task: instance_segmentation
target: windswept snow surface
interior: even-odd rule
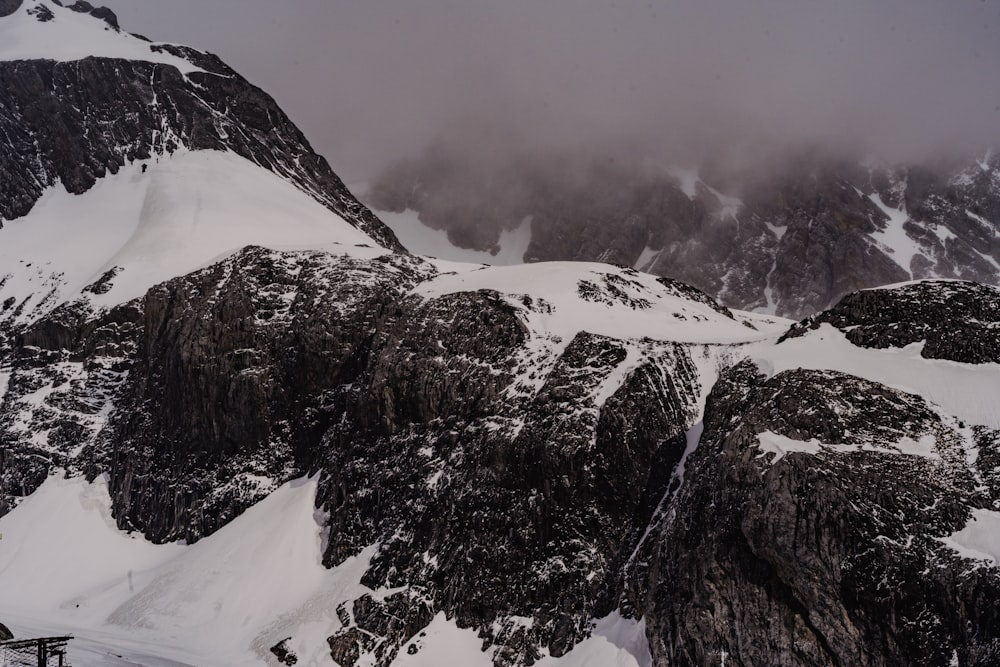
[[[805,441],[796,440],[770,431],[766,431],[758,434],[758,447],[764,456],[768,454],[775,454],[770,463],[776,463],[789,453],[803,453],[814,455],[826,451],[837,453],[847,453],[863,451],[916,456],[935,459],[940,458],[935,449],[936,441],[934,435],[926,435],[917,440],[910,438],[904,438],[895,443],[888,443],[884,446],[823,443],[816,439]]]
[[[51,2],[27,0],[12,15],[0,18],[0,61],[35,60],[75,61],[90,57],[111,58],[162,63],[175,67],[185,74],[202,70],[186,60],[169,54],[152,50],[153,44],[123,31],[117,31],[103,20],[84,13],[79,13]],[[43,22],[30,12],[37,11],[42,5],[54,14],[51,20]]]
[[[499,265],[510,265],[521,264],[532,239],[532,216],[526,217],[517,229],[502,231],[499,242],[500,249],[495,255],[489,252],[463,248],[453,245],[449,239],[446,231],[430,228],[420,221],[418,212],[409,209],[400,213],[374,210],[379,219],[393,230],[404,247],[414,254],[450,261],[474,264]]]
[[[539,667],[651,667],[652,662],[643,622],[624,618],[616,612],[605,618],[594,621],[592,625],[592,635],[573,648],[570,652],[558,659],[547,655],[535,664]],[[438,614],[425,631],[425,636],[417,636],[404,645],[391,667],[493,667],[490,654],[482,651],[481,642],[474,631],[459,629],[454,621],[447,620],[444,614]]]
[[[221,667],[274,664],[269,648],[289,637],[288,648],[296,653],[299,666],[331,665],[326,638],[340,626],[335,607],[372,591],[359,583],[374,553],[374,546],[330,571],[321,566],[323,532],[314,507],[317,479],[302,479],[286,484],[215,534],[193,545],[152,545],[138,536],[119,532],[111,518],[107,484],[53,476],[0,522],[0,617],[20,636],[74,634],[69,659],[77,667],[140,665],[152,667]],[[545,667],[648,667],[650,662],[643,624],[614,615],[594,622],[594,634],[561,659],[547,657],[539,664]],[[462,630],[440,613],[422,635],[409,642],[420,649],[411,656],[404,645],[393,667],[490,667],[493,663],[473,630]]]
[[[580,331],[626,339],[648,339],[685,343],[740,343],[765,339],[778,331],[756,331],[712,309],[709,305],[671,294],[654,276],[603,264],[579,262],[542,262],[510,267],[488,267],[477,270],[444,274],[418,285],[413,292],[431,298],[456,293],[483,290],[492,290],[512,297],[524,307],[519,297],[528,296],[532,301],[528,325],[532,332],[556,335],[568,342]],[[580,292],[583,284],[595,286],[597,294],[596,298],[587,298]]]
[[[110,517],[110,502],[104,482],[89,484],[81,479],[64,480],[54,476],[10,514],[0,519],[0,618],[25,634],[72,633],[83,639],[71,645],[71,663],[79,667],[97,667],[115,663],[107,659],[109,652],[141,664],[186,664],[203,666],[265,664],[268,648],[293,634],[299,643],[289,643],[299,656],[299,665],[330,664],[325,639],[337,626],[335,605],[369,591],[358,583],[372,553],[371,549],[330,571],[321,566],[322,534],[314,509],[316,480],[290,482],[215,534],[191,546],[157,546],[118,531]]]
[[[386,252],[370,238],[287,181],[233,153],[213,151],[183,151],[144,165],[136,163],[104,178],[83,195],[73,195],[58,185],[48,189],[28,216],[5,222],[0,232],[0,264],[10,276],[0,289],[0,301],[13,296],[18,304],[27,299],[21,318],[28,321],[81,294],[81,290],[115,267],[124,268],[107,294],[89,296],[96,306],[112,306],[143,295],[149,287],[223,259],[249,244],[279,249],[317,249],[368,257]]]
[[[593,625],[592,636],[576,646],[567,654],[559,658],[545,657],[536,664],[540,667],[652,667],[652,659],[645,633],[645,622],[623,618],[616,612],[605,618],[595,621]]]
[[[875,193],[869,196],[870,201],[878,207],[888,218],[885,229],[874,232],[871,236],[888,251],[892,259],[910,275],[912,259],[919,254],[924,254],[920,245],[906,233],[904,226],[910,217],[905,210],[895,209],[884,203],[879,194]]]

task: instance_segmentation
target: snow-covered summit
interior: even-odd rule
[[[91,57],[108,58],[161,63],[175,67],[183,73],[201,71],[196,65],[163,49],[159,45],[119,29],[113,13],[103,8],[96,9],[84,1],[66,7],[56,0],[25,0],[7,3],[8,14],[0,17],[0,61],[33,60],[75,61]],[[5,13],[0,7],[0,15]]]
[[[109,307],[141,296],[153,285],[212,263],[248,245],[261,245],[279,249],[322,249],[340,254],[384,254],[374,241],[288,182],[233,153],[214,151],[183,151],[159,162],[133,165],[105,178],[85,194],[73,195],[58,187],[49,189],[29,215],[7,223],[0,233],[0,300],[13,304],[0,315],[0,321],[30,322],[63,303],[84,296],[97,307]]]

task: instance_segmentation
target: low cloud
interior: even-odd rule
[[[337,0],[170,0],[116,0],[110,3],[126,29],[216,52],[255,83],[272,93],[347,180],[368,178],[386,164],[414,154],[442,135],[460,148],[487,157],[531,149],[607,152],[684,162],[706,155],[812,143],[854,154],[874,154],[892,161],[919,160],[1000,145],[1000,87],[995,84],[1000,58],[1000,4],[992,0],[658,0],[506,0]]]

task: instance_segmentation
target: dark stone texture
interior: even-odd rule
[[[289,666],[289,667],[298,663],[298,658],[294,652],[287,647],[287,642],[292,638],[287,638],[270,648],[271,653],[275,656],[280,663]]]
[[[23,0],[0,0],[0,17],[4,17],[9,16],[16,12],[23,4]]]
[[[303,135],[268,95],[248,82],[214,56],[183,47],[155,47],[188,59],[206,71],[182,75],[176,68],[155,63],[93,58],[70,62],[20,61],[0,63],[0,124],[6,139],[0,146],[0,179],[5,185],[0,201],[0,221],[26,216],[45,189],[59,183],[76,195],[90,189],[100,177],[116,172],[127,163],[171,153],[182,145],[193,150],[230,150],[287,179],[384,246],[398,250],[396,236],[355,199],[331,169],[325,159],[314,153]]]
[[[1000,289],[967,281],[925,281],[889,289],[859,291],[846,296],[835,306],[792,327],[783,339],[800,336],[826,323],[843,331],[848,340],[861,347],[874,348],[904,347],[910,344],[925,341],[921,354],[924,358],[943,359],[968,363],[1000,363]]]
[[[258,488],[251,475],[280,483],[317,468],[319,436],[341,416],[336,407],[343,387],[355,381],[367,362],[371,340],[383,311],[428,269],[403,254],[366,262],[316,253],[282,253],[250,247],[218,265],[150,289],[143,301],[143,321],[135,367],[106,432],[110,488],[122,527],[141,529],[152,541],[195,540],[219,528],[269,492],[274,486]]]
[[[660,525],[648,556],[658,564],[646,573],[651,603],[645,615],[655,664],[693,665],[726,663],[736,665],[949,665],[956,655],[961,665],[994,665],[1000,657],[1000,616],[993,601],[1000,592],[1000,579],[992,568],[972,568],[938,540],[965,526],[972,508],[992,507],[1000,498],[982,490],[968,465],[960,434],[918,398],[844,374],[793,370],[765,380],[748,361],[728,371],[710,394],[701,446],[688,463],[687,482],[678,494],[671,517]],[[790,452],[778,461],[756,448],[757,433],[771,431],[797,439],[866,446],[852,451]],[[938,460],[882,451],[903,437],[935,436]]]

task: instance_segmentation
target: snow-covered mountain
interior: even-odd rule
[[[580,260],[612,262],[689,282],[733,307],[800,318],[829,307],[851,291],[910,279],[947,278],[1000,284],[1000,155],[989,153],[960,166],[888,166],[869,159],[850,161],[814,149],[778,159],[761,156],[760,163],[738,168],[709,163],[699,170],[649,162],[632,164],[583,158],[526,156],[509,160],[479,160],[458,150],[435,146],[419,158],[394,165],[374,181],[364,198],[402,234],[410,236],[446,235],[451,245],[426,248],[443,256],[472,251],[497,253],[478,261],[509,263],[508,255],[516,251],[524,261]]]
[[[404,252],[389,229],[358,203],[269,98],[208,54],[127,35],[107,10],[35,0],[0,0],[0,79],[0,212],[0,620],[20,635],[74,633],[72,665],[338,665],[345,667],[672,665],[993,665],[1000,659],[1000,547],[994,534],[1000,522],[1000,289],[966,281],[919,281],[854,293],[802,323],[727,308],[688,284],[611,264],[553,262],[497,267],[430,259]]]

